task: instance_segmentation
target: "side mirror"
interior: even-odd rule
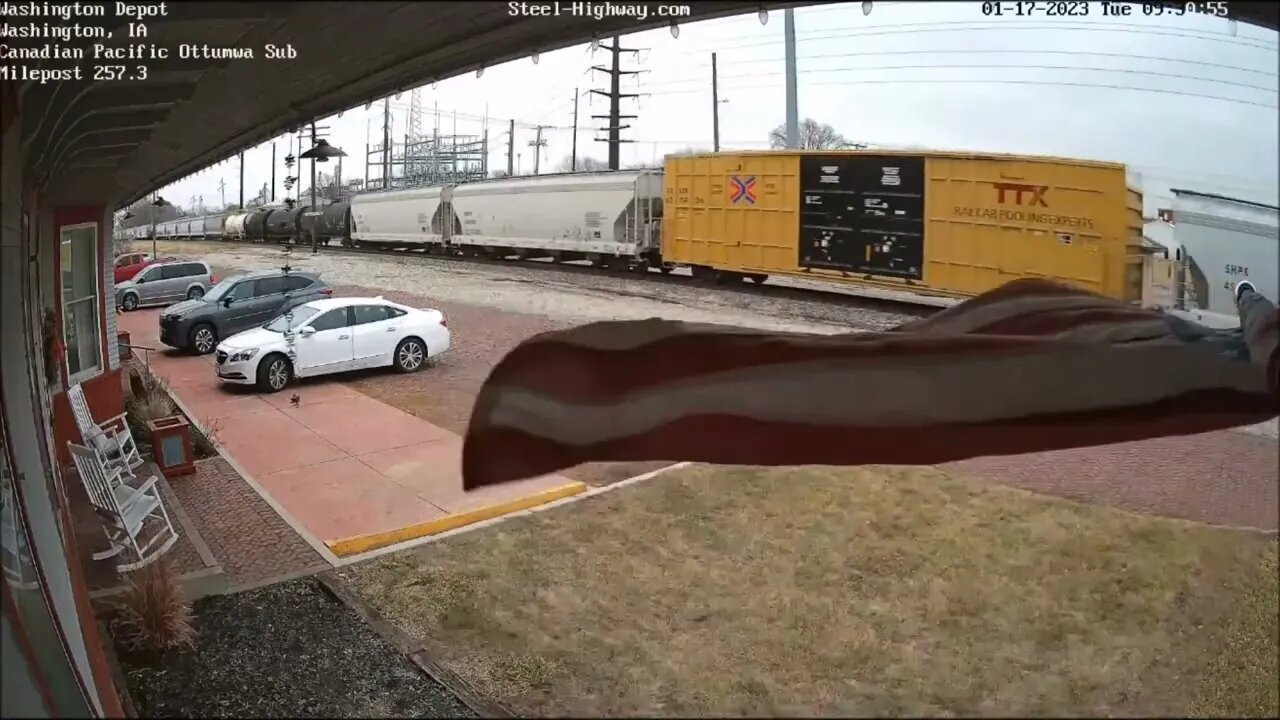
[[[302,337],[308,337],[314,335],[316,332],[316,328],[309,326],[307,326],[300,329],[300,333]]]
[[[234,302],[234,297],[225,297],[222,302],[223,307],[229,308]]]
[[[144,276],[139,276],[134,279],[135,284],[142,284],[146,282],[147,282],[147,278]]]

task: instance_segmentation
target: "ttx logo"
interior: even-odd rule
[[[1012,203],[1020,206],[1025,205],[1048,207],[1044,198],[1049,186],[1040,186],[1010,183],[992,183],[998,194],[998,203],[1005,204],[1011,202],[1006,198],[1012,197]],[[1024,197],[1028,199],[1024,203]]]

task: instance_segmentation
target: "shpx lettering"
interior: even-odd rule
[[[1010,183],[992,183],[998,194],[998,204],[1008,204],[1007,193],[1012,193],[1013,204],[1020,205],[1038,205],[1042,207],[1048,207],[1044,197],[1049,186],[1040,186]],[[1028,195],[1030,200],[1023,201]]]

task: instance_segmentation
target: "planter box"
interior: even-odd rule
[[[154,459],[160,471],[167,477],[172,477],[191,474],[195,472],[190,426],[183,416],[172,416],[148,422]]]

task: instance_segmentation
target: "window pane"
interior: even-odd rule
[[[73,375],[100,367],[101,351],[98,309],[98,276],[96,227],[65,229],[61,231],[62,296],[64,339],[67,350],[68,374]]]
[[[315,320],[311,325],[317,332],[322,331],[340,328],[347,326],[347,308],[341,308],[333,310],[327,312]]]
[[[378,322],[389,318],[388,308],[376,305],[358,305],[354,307],[356,325]]]
[[[282,294],[285,290],[285,277],[273,277],[256,280],[255,297],[261,297],[274,294]]]
[[[299,290],[307,287],[311,285],[311,282],[308,278],[296,276],[291,276],[287,278],[287,286],[290,291]]]
[[[89,717],[89,710],[59,636],[45,596],[47,591],[36,568],[31,547],[28,543],[27,520],[20,508],[14,484],[18,479],[9,464],[3,417],[0,417],[0,565],[13,602],[11,617],[19,622],[31,652],[30,662],[48,684],[56,707],[48,708],[55,716],[74,717]],[[6,647],[5,672],[15,672],[7,666],[15,660]]]
[[[62,231],[63,253],[64,301],[71,301],[95,296],[97,287],[96,233],[94,227],[66,230]]]
[[[66,308],[63,321],[66,339],[68,370],[70,376],[84,371],[96,369],[100,366],[100,335],[97,314],[97,301],[95,297],[70,303]]]

